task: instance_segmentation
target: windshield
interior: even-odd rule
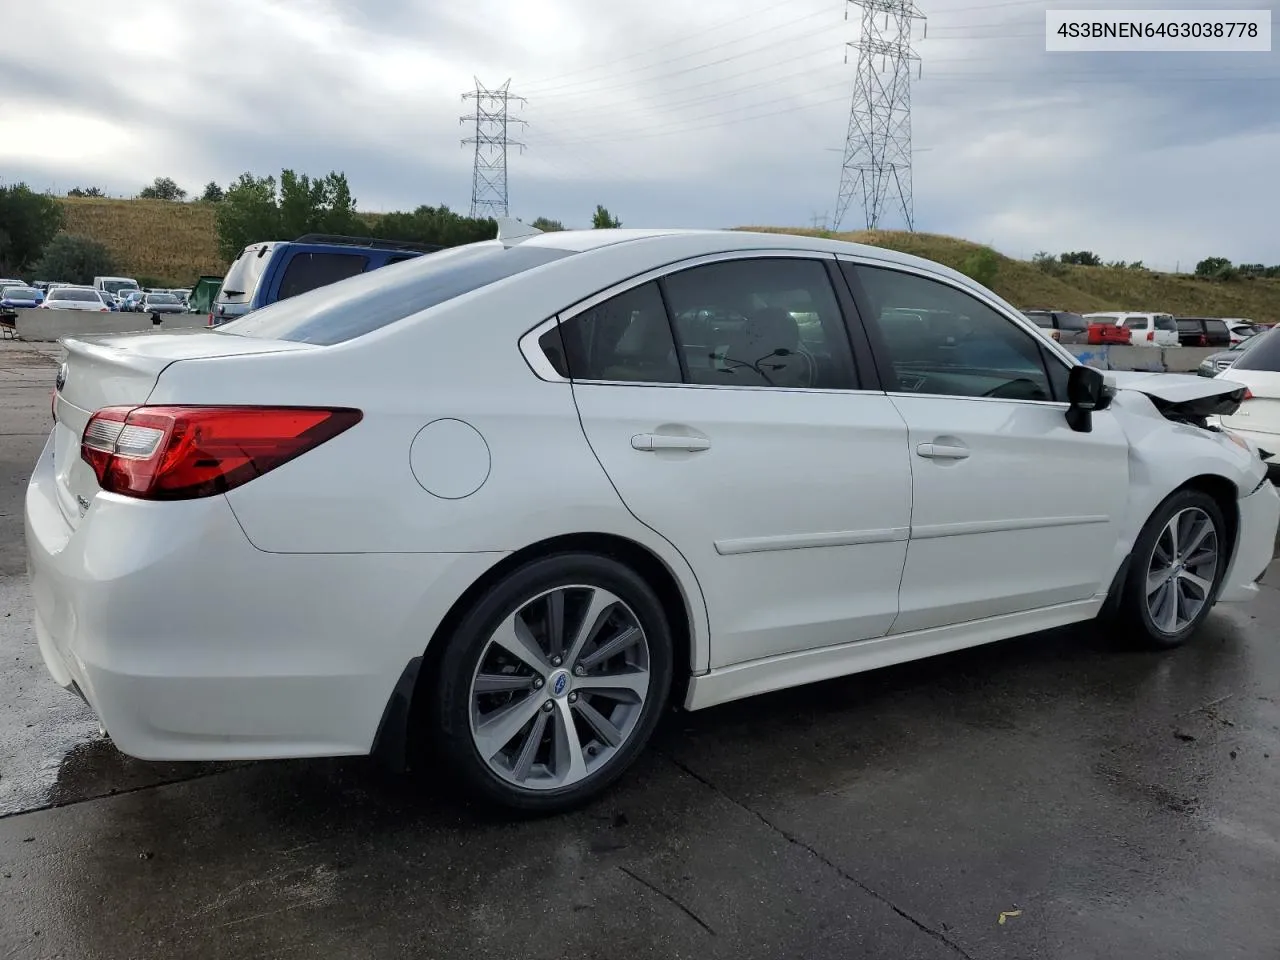
[[[244,250],[231,266],[224,279],[217,295],[219,301],[238,303],[246,303],[251,301],[267,264],[271,259],[271,248],[269,244],[258,244]]]
[[[177,302],[177,298],[174,295],[165,293],[148,294],[147,302],[153,304],[172,304]]]
[[[125,279],[105,279],[101,281],[101,287],[107,292],[113,294],[119,293],[126,290],[133,290],[137,289],[137,282]]]
[[[85,289],[64,288],[52,291],[48,299],[59,301],[91,302],[95,301],[102,302],[97,291]]]
[[[495,241],[485,241],[452,248],[361,274],[281,300],[217,328],[220,333],[330,345],[350,340],[482,287],[570,255],[573,251],[518,245],[508,248]]]
[[[3,291],[2,296],[6,299],[11,299],[32,300],[38,298],[38,291],[32,288],[22,287],[6,287]]]

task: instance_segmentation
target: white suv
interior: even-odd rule
[[[1091,322],[1113,323],[1131,330],[1131,343],[1136,346],[1171,347],[1180,347],[1177,324],[1172,314],[1162,313],[1106,312],[1085,314],[1085,319]]]

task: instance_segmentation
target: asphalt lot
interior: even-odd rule
[[[359,760],[188,767],[136,762],[118,755],[81,702],[55,686],[41,666],[30,624],[20,515],[25,479],[46,437],[56,348],[9,343],[0,350],[0,958],[541,957],[854,958],[1275,958],[1280,930],[1280,565],[1272,565],[1262,597],[1250,607],[1220,608],[1193,644],[1167,656],[1114,651],[1087,628],[1063,630],[669,719],[648,754],[618,789],[592,808],[564,818],[509,824],[452,801],[432,778],[396,779]]]

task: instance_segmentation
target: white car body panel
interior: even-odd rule
[[[689,621],[689,708],[1085,619],[1096,614],[1141,525],[1160,501],[1188,480],[1207,477],[1236,498],[1243,531],[1220,599],[1248,599],[1268,558],[1280,507],[1260,460],[1222,434],[1165,419],[1139,390],[1192,399],[1190,381],[1214,393],[1208,378],[1130,381],[1085,435],[1066,428],[1063,405],[892,395],[878,392],[576,384],[553,377],[528,349],[528,335],[583,301],[641,274],[720,252],[787,250],[921,270],[985,298],[1068,366],[1077,361],[1006,303],[955,271],[895,252],[812,238],[728,232],[618,230],[539,234],[520,243],[582,250],[543,268],[473,291],[346,342],[324,347],[202,330],[69,340],[68,380],[57,401],[58,421],[27,488],[26,526],[39,642],[52,677],[81,688],[122,750],[147,759],[236,759],[368,752],[396,683],[461,595],[504,558],[553,538],[587,533],[623,538],[649,551],[675,579]],[[105,404],[351,405],[365,414],[358,426],[242,486],[198,501],[148,502],[102,492],[79,456],[79,435],[92,412]],[[645,452],[630,445],[633,434],[702,431],[712,444],[697,452]],[[414,268],[411,260],[302,295],[320,304]],[[915,446],[955,435],[972,455],[949,465],[916,457]]]

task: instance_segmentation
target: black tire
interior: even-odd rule
[[[629,566],[594,553],[560,553],[535,560],[513,571],[489,591],[462,617],[454,633],[437,641],[446,644],[436,673],[431,705],[422,715],[431,726],[438,757],[443,760],[457,779],[457,785],[473,798],[499,807],[528,814],[552,814],[568,811],[595,799],[624,774],[645,747],[664,710],[672,680],[674,644],[662,604],[648,583]],[[543,592],[568,585],[584,585],[607,589],[627,604],[635,614],[648,642],[650,685],[638,720],[630,735],[606,765],[570,786],[547,790],[525,789],[496,775],[477,751],[471,732],[471,682],[491,636],[505,619]]]
[[[1121,590],[1112,626],[1120,640],[1127,644],[1153,649],[1172,649],[1180,646],[1195,633],[1211,610],[1230,561],[1232,547],[1228,528],[1219,505],[1210,495],[1196,489],[1183,489],[1171,494],[1154,512],[1142,529],[1135,543]],[[1217,542],[1218,559],[1208,599],[1186,625],[1175,632],[1165,632],[1154,622],[1147,600],[1147,577],[1160,536],[1174,515],[1189,508],[1198,508],[1210,519]]]

